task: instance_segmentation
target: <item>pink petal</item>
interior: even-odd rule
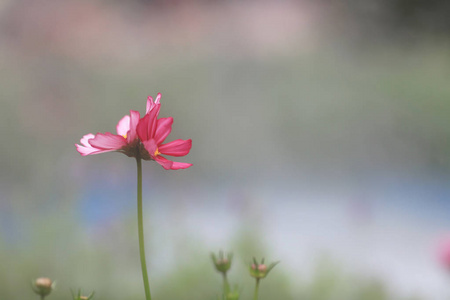
[[[191,139],[185,140],[178,139],[173,141],[166,144],[160,145],[158,148],[159,152],[166,155],[175,156],[183,156],[188,154],[192,146],[192,141]]]
[[[153,138],[155,134],[157,127],[157,119],[160,109],[160,105],[158,104],[148,113],[149,117],[149,120],[147,128],[149,138]]]
[[[98,149],[91,147],[86,147],[76,144],[75,145],[76,147],[78,152],[83,156],[98,154],[108,152],[115,151],[115,149],[103,150]]]
[[[101,150],[109,150],[111,151],[120,149],[127,144],[126,140],[123,136],[115,135],[111,133],[108,132],[104,134],[100,133],[96,134],[95,138],[89,140],[90,145],[95,148],[97,148]]]
[[[77,151],[83,156],[95,154],[99,150],[91,147],[87,147],[76,144],[75,144]]]
[[[89,139],[90,140],[95,137],[94,135],[90,133],[91,134],[84,135],[80,141],[80,142],[82,145],[75,144],[77,151],[83,156],[94,154],[100,149],[93,148],[89,143]]]
[[[159,105],[153,109],[142,118],[139,122],[137,126],[137,133],[142,142],[143,141],[149,140],[153,138],[156,131],[157,123],[157,116],[159,112],[159,109],[160,105]]]
[[[92,147],[89,142],[91,140],[96,137],[92,134],[88,134],[84,136],[83,137],[80,141],[82,145],[75,144],[77,150],[82,156],[91,155],[107,152],[111,151],[115,151],[113,150],[103,150],[96,148]]]
[[[174,162],[169,160],[159,155],[155,158],[155,161],[165,168],[164,169],[169,170],[186,169],[193,165],[188,163]]]
[[[153,108],[154,104],[153,102],[153,98],[150,96],[149,95],[147,99],[146,110],[146,114]]]
[[[160,104],[161,95],[162,94],[158,93],[156,98],[154,102],[153,103],[153,98],[150,96],[149,95],[147,99],[146,110],[146,114],[155,107],[155,106]]]
[[[92,147],[89,143],[88,141],[93,138],[96,137],[91,133],[88,134],[83,136],[81,140],[80,139],[81,144],[85,146],[86,147]]]
[[[184,169],[191,167],[194,164],[187,163],[177,162],[173,162],[171,169],[173,170]]]
[[[148,133],[148,129],[147,131],[150,116],[147,113],[139,122],[136,128],[136,131],[138,136],[142,142],[146,141],[150,139]]]
[[[158,93],[156,99],[155,98],[155,103],[156,105],[160,104],[160,100],[162,95],[160,94],[162,93]]]
[[[116,126],[116,130],[118,135],[123,136],[127,135],[127,134],[130,129],[130,117],[129,115],[125,115],[118,123]]]
[[[153,159],[155,159],[155,155],[154,154],[158,148],[156,143],[154,139],[149,139],[151,140],[143,141],[143,144],[145,148]]]
[[[140,119],[140,114],[138,111],[130,110],[130,121],[129,126],[130,128],[127,134],[127,142],[129,143],[133,142],[136,138],[137,132],[136,134],[136,129]]]
[[[155,156],[155,161],[161,165],[164,169],[169,170],[170,170],[173,164],[173,162],[159,155],[156,158]]]
[[[170,133],[172,128],[173,120],[172,116],[167,118],[161,118],[157,120],[157,126],[155,133],[154,138],[157,144],[161,144]]]

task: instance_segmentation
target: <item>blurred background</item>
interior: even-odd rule
[[[168,172],[153,162],[144,163],[144,208],[148,266],[154,299],[218,299],[222,280],[213,268],[208,254],[222,249],[236,254],[229,280],[242,286],[242,299],[250,299],[254,283],[245,269],[253,256],[282,261],[261,284],[260,299],[358,300],[363,299],[444,299],[450,296],[450,274],[437,258],[439,241],[450,233],[450,2],[431,0],[262,1],[138,0],[120,1],[78,0],[0,0],[0,125],[2,136],[0,159],[0,299],[37,299],[30,289],[30,280],[44,275],[57,280],[57,289],[48,299],[70,299],[70,289],[96,290],[96,299],[144,299],[139,260],[136,218],[136,166],[134,160],[117,153],[80,157],[74,146],[85,133],[114,132],[117,121],[131,109],[145,112],[146,96],[162,93],[161,117],[173,116],[175,121],[169,140],[193,138],[191,154],[178,160],[195,164],[188,170]]]

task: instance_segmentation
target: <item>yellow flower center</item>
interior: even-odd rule
[[[121,135],[126,139],[127,138],[127,134],[123,134],[125,135]]]
[[[154,155],[155,157],[161,154],[158,149],[159,148],[157,148],[154,153]]]

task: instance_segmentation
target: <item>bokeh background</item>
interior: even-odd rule
[[[85,133],[114,131],[117,121],[131,109],[144,112],[146,97],[162,92],[162,117],[173,116],[175,120],[171,138],[194,139],[191,154],[179,160],[195,164],[190,170],[166,171],[154,163],[144,163],[144,208],[148,266],[154,299],[217,299],[221,289],[221,279],[212,266],[209,253],[222,249],[236,254],[229,280],[242,286],[242,299],[249,299],[254,285],[245,268],[253,256],[282,261],[261,284],[260,299],[358,300],[363,299],[444,299],[450,296],[450,273],[437,259],[439,241],[450,233],[450,4],[446,1],[427,0],[265,1],[172,1],[0,0],[0,125],[2,136],[0,164],[0,299],[37,299],[30,289],[30,280],[44,275],[57,280],[57,288],[48,299],[70,299],[70,289],[81,288],[86,295],[95,289],[97,299],[143,299],[136,225],[135,161],[117,152],[81,158],[74,146]]]

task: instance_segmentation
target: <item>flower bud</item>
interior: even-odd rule
[[[54,281],[53,283],[51,279],[44,277],[40,277],[42,278],[38,278],[33,282],[32,283],[32,287],[35,293],[41,296],[42,297],[49,295],[54,288]]]
[[[249,271],[251,276],[257,279],[265,278],[268,274],[279,262],[272,263],[269,265],[264,264],[264,257],[261,261],[261,263],[258,263],[255,258],[253,258],[253,262],[250,266]]]
[[[224,274],[226,274],[229,269],[230,269],[232,261],[233,254],[228,252],[227,257],[224,257],[224,253],[221,251],[220,251],[218,256],[216,256],[213,252],[211,255],[212,260],[214,265],[215,265],[216,270]]]
[[[266,272],[267,270],[267,266],[263,264],[260,264],[258,267],[258,271],[261,272]]]

